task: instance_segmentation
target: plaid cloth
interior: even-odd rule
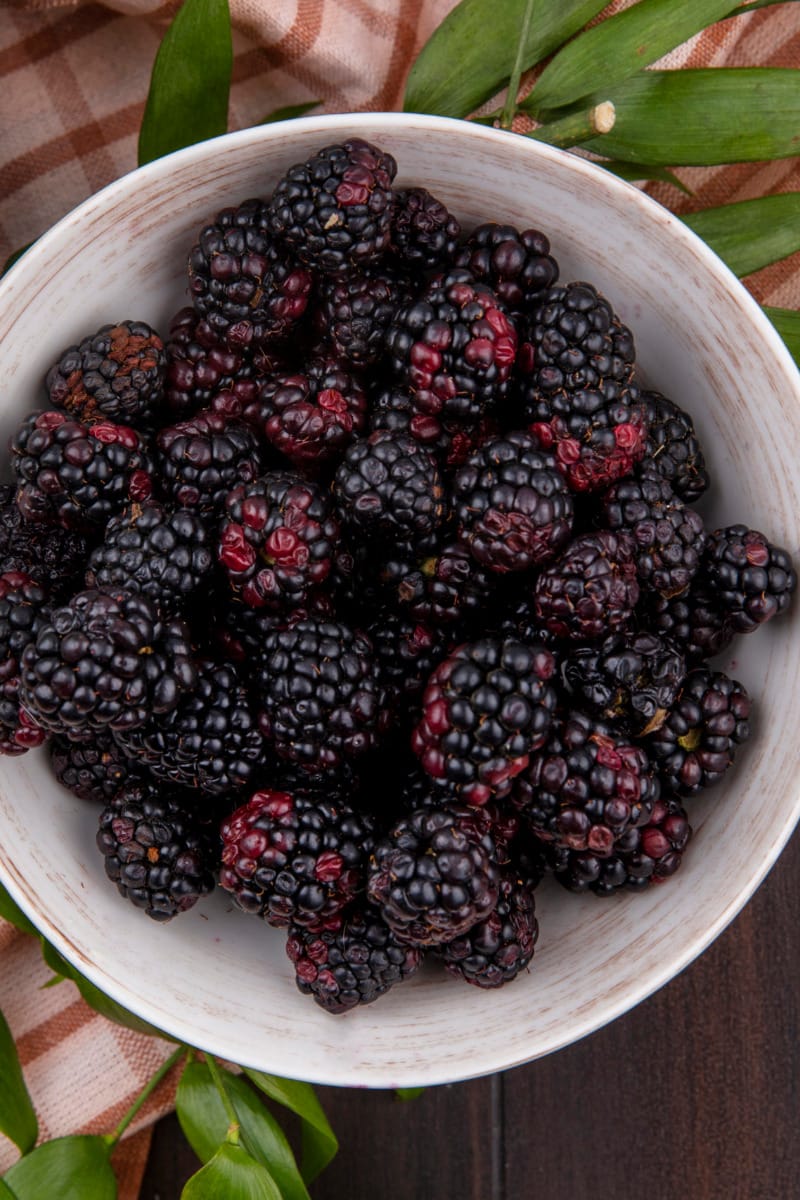
[[[0,260],[41,233],[91,193],[136,165],[136,142],[152,64],[160,39],[179,4],[145,0],[114,0],[106,6],[52,0],[6,0],[0,32]],[[280,106],[318,99],[327,112],[400,108],[406,72],[418,51],[456,0],[250,0],[231,0],[235,29],[230,128],[246,128]],[[41,991],[48,974],[35,943],[0,923],[0,1006],[12,1027],[46,1138],[70,1132],[110,1130],[169,1051],[168,1045],[113,1026],[87,1009],[70,982]],[[667,67],[737,65],[800,66],[800,5],[788,4],[723,22],[667,57]],[[662,202],[678,212],[800,188],[800,167],[794,160],[678,172],[695,192],[690,198],[663,184],[648,188]],[[149,1124],[172,1106],[173,1085],[168,1079],[143,1110],[115,1157],[123,1200],[136,1200],[146,1158]],[[800,255],[753,275],[747,283],[760,302],[800,308]],[[0,1172],[15,1159],[13,1147],[0,1136]]]

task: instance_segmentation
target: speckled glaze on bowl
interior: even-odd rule
[[[67,958],[120,1003],[176,1037],[237,1062],[284,1075],[331,1084],[387,1087],[452,1081],[520,1064],[583,1037],[630,1008],[680,971],[715,938],[751,895],[778,856],[800,813],[800,767],[796,730],[800,667],[800,613],[737,643],[734,658],[721,664],[745,682],[756,699],[755,732],[730,780],[690,805],[696,838],[681,872],[665,887],[608,900],[573,897],[547,882],[537,894],[541,936],[531,973],[495,994],[465,987],[431,966],[376,1004],[333,1019],[296,991],[281,934],[233,910],[222,893],[164,928],[146,920],[109,887],[94,843],[95,811],[55,785],[43,751],[0,762],[0,878],[21,906]],[[468,225],[487,218],[542,228],[550,237],[565,280],[585,278],[600,286],[635,333],[640,363],[650,383],[691,409],[704,442],[715,481],[708,520],[748,522],[797,555],[800,544],[800,379],[777,334],[730,272],[679,221],[632,187],[573,156],[514,136],[459,122],[413,115],[373,114],[313,118],[248,130],[188,149],[121,179],[79,207],[38,242],[0,284],[0,433],[5,439],[23,412],[41,402],[43,370],[64,346],[105,322],[135,316],[162,328],[186,297],[185,255],[201,222],[223,206],[268,191],[288,166],[347,134],[371,138],[397,156],[400,185],[425,184]]]

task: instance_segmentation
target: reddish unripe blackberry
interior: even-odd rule
[[[731,628],[740,633],[750,633],[769,620],[785,611],[797,586],[797,576],[788,552],[768,541],[764,534],[740,524],[716,530],[710,535],[703,565],[703,582],[726,613]]]
[[[455,259],[456,266],[469,270],[475,278],[489,285],[511,312],[529,307],[543,291],[550,288],[558,278],[558,265],[550,253],[550,242],[544,234],[534,229],[518,230],[512,226],[488,222],[475,228],[460,248]]]
[[[572,497],[552,455],[542,452],[533,438],[524,432],[512,432],[488,440],[470,456],[454,476],[453,501],[461,538],[477,561],[497,573],[523,571],[550,561],[568,540],[572,531],[573,515]]]
[[[517,350],[517,332],[503,305],[489,287],[475,280],[469,272],[455,268],[444,274],[435,276],[420,295],[399,310],[387,333],[387,347],[391,369],[397,380],[413,392],[415,406],[420,413],[447,419],[476,421],[487,406],[505,398]]]
[[[316,1003],[328,1013],[341,1014],[359,1005],[371,1003],[383,995],[395,984],[410,978],[417,970],[422,960],[421,949],[400,942],[371,905],[362,905],[330,918],[318,932],[298,926],[291,927],[286,946],[287,954],[294,965],[297,987],[303,994],[312,995]]]
[[[690,796],[718,782],[732,765],[738,747],[746,741],[750,732],[751,699],[743,685],[720,672],[698,667],[687,676],[677,699],[667,712],[661,724],[645,738],[645,744],[665,786],[681,796]]]
[[[723,652],[730,644],[736,632],[729,620],[727,611],[710,589],[695,577],[692,586],[684,593],[674,598],[666,598],[654,593],[643,593],[641,600],[641,618],[643,623],[655,633],[676,643],[690,661],[705,660]]]
[[[428,545],[424,542],[418,546],[403,543],[390,550],[379,570],[380,580],[388,602],[398,611],[410,617],[434,626],[454,625],[480,613],[484,607],[492,590],[493,576],[474,559],[464,544],[452,537],[441,544]]]
[[[167,360],[164,399],[166,408],[173,420],[185,419],[197,411],[214,406],[218,396],[225,396],[229,408],[234,397],[240,410],[229,415],[241,415],[244,408],[254,401],[259,384],[258,374],[254,371],[251,357],[245,355],[241,349],[233,349],[220,340],[206,321],[192,307],[184,307],[173,317],[165,350]]]
[[[411,282],[383,268],[373,270],[321,278],[318,288],[318,304],[315,310],[315,325],[322,338],[332,346],[338,358],[354,367],[363,369],[377,364],[384,355],[386,333],[397,309],[410,298]]]
[[[528,765],[530,753],[545,742],[556,705],[556,693],[551,682],[557,666],[553,654],[540,645],[488,638],[460,646],[434,670],[423,696],[422,717],[412,736],[412,748],[427,773],[469,804],[479,805],[509,792],[513,778]]]
[[[43,743],[47,734],[21,706],[19,692],[21,660],[26,647],[35,642],[39,631],[49,618],[49,601],[45,589],[27,575],[16,571],[7,571],[0,575],[0,754],[17,755]]]
[[[501,876],[498,901],[490,914],[459,937],[439,947],[438,951],[449,974],[465,982],[484,989],[497,988],[515,979],[531,963],[539,931],[535,911],[534,893],[528,882],[520,878],[517,871],[507,867]]]
[[[555,722],[546,744],[531,756],[530,767],[515,780],[512,799],[536,835],[546,841],[572,849],[589,850],[602,857],[610,855],[616,843],[630,828],[645,824],[660,793],[658,781],[647,754],[642,747],[632,743],[629,735],[590,715],[574,712]]]
[[[373,539],[420,539],[431,533],[442,523],[445,513],[444,487],[434,457],[408,435],[379,431],[350,444],[334,476],[333,490],[338,510],[344,523],[357,533]]]
[[[408,388],[392,387],[382,390],[372,398],[368,420],[370,431],[382,430],[409,435],[434,454],[445,472],[456,471],[473,453],[498,432],[498,424],[490,412],[485,414],[477,421],[441,420],[437,417],[417,410],[413,394]]]
[[[347,906],[364,889],[366,866],[373,840],[370,818],[345,804],[268,789],[256,793],[221,824],[222,845],[220,883],[243,911],[260,916],[273,926],[284,927],[290,924],[316,928]]]
[[[11,438],[12,466],[18,482],[17,503],[24,518],[35,523],[60,524],[67,529],[88,533],[101,527],[130,501],[148,499],[152,490],[152,466],[140,435],[132,428],[107,421],[84,425],[68,418],[64,412],[52,410],[30,412]]]
[[[182,508],[171,510],[151,499],[131,506],[108,523],[102,544],[92,552],[85,576],[86,586],[113,593],[119,590],[139,592],[157,604],[163,615],[178,613],[210,577],[215,563],[211,535],[202,519],[189,509]]]
[[[367,896],[399,940],[413,945],[428,946],[451,941],[488,916],[498,900],[500,871],[495,861],[495,848],[490,836],[478,830],[466,811],[456,805],[433,809],[420,809],[400,820],[376,846],[369,866]]]
[[[710,483],[704,457],[690,414],[659,393],[643,391],[641,396],[648,430],[642,469],[653,469],[669,483],[677,496],[687,503],[694,503],[707,489]]]
[[[325,273],[339,274],[369,266],[381,258],[390,243],[392,185],[398,167],[391,155],[359,138],[351,138],[343,143],[326,147],[307,160],[292,167],[276,186],[269,207],[270,226],[274,234],[284,241],[304,264]]]
[[[340,457],[345,449],[364,429],[366,423],[367,399],[360,383],[353,374],[334,358],[323,355],[311,359],[301,372],[276,376],[261,389],[261,431],[275,448],[299,468],[317,473],[322,465]]]
[[[76,595],[66,605],[54,609],[23,654],[20,693],[24,708],[35,721],[50,731],[68,735],[102,729],[121,730],[144,724],[152,714],[166,714],[176,707],[182,694],[196,686],[197,676],[188,629],[181,620],[162,620],[155,605],[140,594],[120,592],[112,595],[89,589]]]
[[[220,414],[206,410],[185,421],[163,428],[156,437],[156,458],[161,488],[177,505],[195,510],[202,516],[214,517],[221,514],[227,494],[239,485],[249,483],[260,475],[262,467],[262,455],[256,436],[246,424],[237,420],[227,420]]]
[[[137,321],[125,321],[112,325],[104,325],[95,333],[63,351],[56,362],[47,372],[45,385],[50,403],[55,407],[63,409],[74,419],[85,425],[106,420],[145,429],[155,424],[163,399],[166,358],[162,340],[148,324]]]
[[[444,267],[451,263],[456,253],[462,227],[446,206],[423,187],[396,190],[393,194],[391,214],[391,237],[388,255],[403,267],[418,271]]]
[[[358,757],[377,746],[379,736],[387,730],[390,718],[384,690],[368,637],[332,620],[305,619],[266,635],[253,680],[260,705],[261,729],[280,758],[315,771],[336,771],[342,763]]]
[[[536,616],[543,626],[557,637],[575,640],[594,640],[627,627],[639,598],[633,542],[627,534],[601,531],[579,537],[569,544],[560,558],[544,567],[537,579],[534,590]]]
[[[331,571],[334,549],[339,537],[339,525],[333,513],[330,496],[316,485],[289,472],[274,471],[249,484],[239,486],[229,493],[225,503],[225,515],[220,525],[218,555],[235,596],[247,605],[256,608],[288,609],[302,605],[325,581]]]
[[[307,308],[313,277],[275,239],[270,229],[268,207],[262,200],[250,199],[237,207],[224,209],[201,231],[188,259],[189,285],[194,306],[217,337],[234,348],[247,348],[267,341],[287,338]]]
[[[678,499],[667,480],[649,470],[636,478],[626,478],[611,486],[603,501],[605,516],[609,529],[628,532],[634,543],[638,577],[641,585],[669,598],[686,592],[699,569],[706,543],[706,534],[702,516]]]
[[[51,763],[56,778],[61,785],[81,799],[106,805],[111,802],[125,783],[145,773],[138,770],[111,735],[96,733],[89,742],[76,743],[65,737],[52,736],[49,744]]]
[[[639,633],[613,634],[597,645],[576,647],[562,665],[562,677],[575,705],[586,711],[595,712],[606,720],[621,724],[637,737],[659,722],[676,699],[686,675],[686,661],[678,647],[666,639],[644,631]]]
[[[88,553],[88,541],[79,533],[29,522],[24,519],[16,501],[16,489],[14,485],[0,484],[0,567],[4,571],[18,571],[28,575],[44,585],[53,601],[57,602],[81,587]]]
[[[165,922],[193,907],[197,900],[214,890],[214,871],[219,853],[219,841],[213,824],[180,792],[165,791],[162,785],[137,780],[124,786],[100,815],[96,843],[105,860],[106,875],[116,884],[120,894],[156,921]]]

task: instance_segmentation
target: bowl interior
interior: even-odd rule
[[[670,978],[707,945],[748,898],[777,856],[797,819],[800,792],[792,710],[800,661],[799,619],[788,618],[739,643],[721,666],[746,683],[756,701],[755,732],[730,780],[690,805],[696,842],[670,887],[605,900],[573,897],[546,883],[537,894],[541,936],[531,973],[495,994],[462,986],[430,967],[374,1005],[334,1020],[296,992],[281,934],[233,910],[222,893],[164,928],[144,919],[107,884],[94,842],[96,811],[56,786],[43,751],[0,762],[0,877],[33,920],[85,974],[124,1005],[179,1038],[236,1061],[288,1076],[327,1083],[386,1087],[451,1081],[515,1065],[574,1041],[618,1015]],[[188,150],[125,178],[86,202],[32,248],[0,288],[0,375],[4,382],[0,432],[5,439],[25,411],[42,403],[41,377],[62,348],[103,323],[135,316],[165,330],[171,314],[187,300],[185,256],[202,221],[227,204],[267,193],[288,166],[349,133],[376,141],[397,156],[400,185],[423,184],[444,200],[466,226],[489,218],[542,229],[549,235],[564,280],[586,278],[601,288],[634,331],[644,377],[694,414],[715,483],[704,510],[712,523],[750,523],[796,554],[799,544],[800,483],[793,450],[800,442],[800,390],[794,366],[765,318],[731,275],[677,220],[631,187],[575,158],[519,138],[455,122],[406,114],[307,119],[243,132]]]

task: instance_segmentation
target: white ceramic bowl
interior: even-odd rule
[[[43,751],[0,762],[0,878],[25,911],[70,961],[119,1002],[170,1034],[235,1061],[288,1076],[331,1084],[385,1087],[451,1081],[513,1066],[574,1042],[630,1008],[677,973],[710,943],[747,900],[778,856],[800,812],[796,701],[800,666],[800,623],[795,615],[738,642],[726,664],[756,697],[754,734],[730,779],[690,805],[696,838],[682,870],[668,886],[606,900],[578,898],[545,883],[538,895],[541,936],[531,973],[496,993],[482,993],[429,968],[373,1005],[334,1020],[296,990],[282,934],[236,912],[221,893],[164,928],[145,919],[108,886],[94,842],[95,811],[55,785]],[[565,279],[586,278],[599,286],[634,332],[646,379],[693,412],[715,479],[709,519],[747,522],[796,554],[800,545],[800,384],[789,355],[759,308],[717,258],[676,219],[633,187],[575,157],[524,139],[459,122],[421,116],[371,114],[313,118],[248,130],[190,148],[126,176],[80,206],[38,242],[0,286],[0,434],[5,438],[25,411],[41,402],[42,372],[64,346],[105,322],[136,316],[161,328],[186,298],[184,257],[201,222],[223,206],[268,191],[288,166],[346,135],[363,135],[391,151],[399,161],[399,185],[425,184],[468,225],[489,218],[546,230]]]

